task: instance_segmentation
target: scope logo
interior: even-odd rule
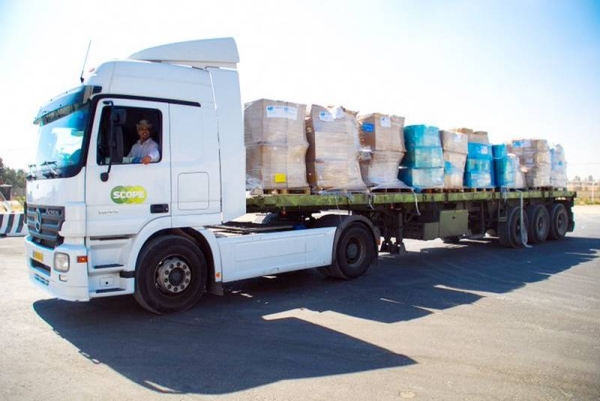
[[[139,204],[144,202],[147,197],[147,193],[145,189],[141,186],[118,186],[113,188],[111,192],[111,198],[114,203],[121,204]]]

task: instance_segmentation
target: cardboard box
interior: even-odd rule
[[[245,143],[265,143],[285,145],[299,145],[306,144],[305,127],[305,112],[306,106],[302,104],[266,99],[261,99],[246,104],[244,112],[244,133]]]
[[[370,153],[370,159],[366,160],[360,161],[360,166],[362,178],[366,185],[370,187],[374,186],[399,184],[397,179],[399,165],[404,156],[404,152],[393,152],[375,151]]]
[[[370,149],[372,151],[399,152],[405,152],[404,137],[404,117],[392,115],[388,115],[376,113],[365,115],[359,115],[357,120],[359,129],[359,138],[361,147]]]
[[[306,128],[306,133],[309,145],[306,160],[308,179],[309,184],[313,187],[324,189],[363,190],[367,187],[362,180],[359,163],[359,146],[358,125],[356,118],[356,112],[350,111],[342,107],[324,107],[316,105],[311,105],[308,114]]]
[[[278,189],[293,189],[308,188],[305,157],[308,145],[283,145],[261,144],[250,144],[246,146],[246,166],[247,174],[251,180],[261,186],[261,189],[267,190]]]
[[[447,151],[466,155],[468,152],[468,148],[469,136],[461,132],[441,130],[440,133],[440,137],[443,150]]]

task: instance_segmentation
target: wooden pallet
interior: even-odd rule
[[[496,189],[494,188],[464,188],[464,192],[492,192],[490,193],[496,192]]]
[[[278,194],[281,195],[302,194],[308,195],[311,194],[311,189],[308,187],[303,187],[301,188],[297,188],[275,189],[265,189],[265,193],[276,195]]]
[[[412,193],[414,189],[410,188],[382,188],[380,189],[371,189],[370,191],[373,193]]]
[[[443,193],[445,189],[441,188],[427,188],[423,189],[415,190],[415,192],[419,193],[430,194]]]

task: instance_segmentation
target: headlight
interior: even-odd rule
[[[70,255],[58,252],[54,254],[54,269],[59,272],[68,272],[70,268],[69,256]]]

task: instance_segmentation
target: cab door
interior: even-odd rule
[[[163,226],[171,226],[170,154],[168,145],[170,141],[169,122],[169,107],[167,103],[143,101],[116,98],[104,99],[97,103],[87,159],[85,200],[86,204],[87,236],[117,236],[138,234],[145,225],[158,219],[163,220],[158,223]],[[151,139],[157,143],[160,155],[158,160],[147,164],[136,163],[129,155],[132,147],[139,139],[136,127],[141,118],[151,122]],[[124,120],[113,125],[114,138],[110,139],[111,123],[111,108],[125,111]],[[111,140],[113,145],[112,158],[110,148]],[[122,147],[113,146],[122,142]]]

